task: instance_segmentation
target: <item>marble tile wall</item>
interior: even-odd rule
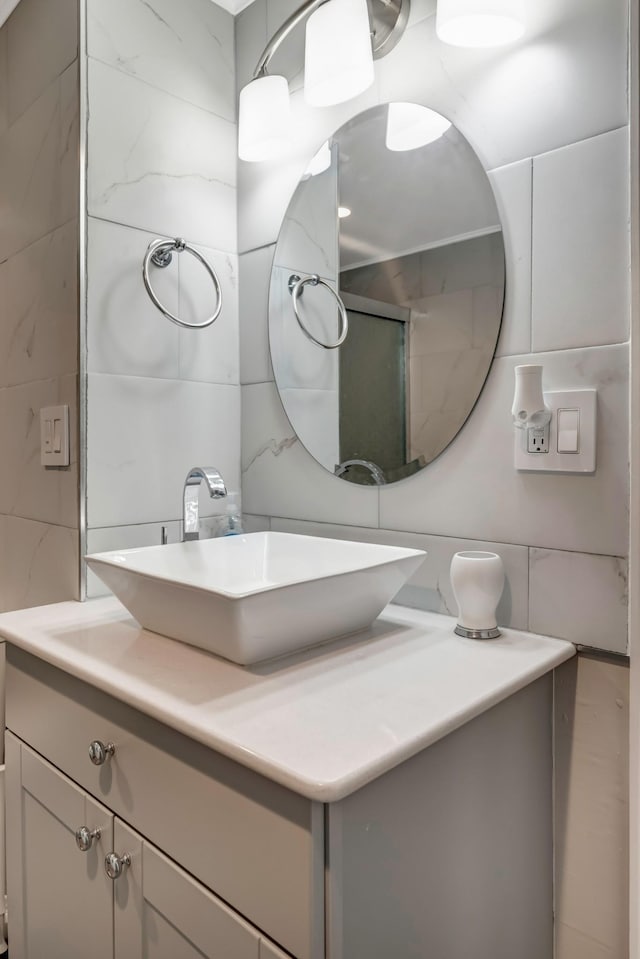
[[[79,104],[77,0],[58,0],[54,19],[47,0],[22,0],[0,31],[0,281],[0,436],[3,440],[0,461],[0,611],[78,597],[78,291]],[[40,463],[40,407],[60,403],[69,404],[71,429],[71,466],[46,470]]]
[[[502,620],[617,652],[627,651],[626,584],[628,537],[628,385],[629,287],[627,51],[627,0],[548,0],[531,6],[527,33],[521,44],[501,51],[460,50],[438,44],[434,27],[434,3],[413,4],[410,27],[394,51],[376,64],[376,85],[354,102],[316,112],[305,106],[297,79],[293,84],[292,107],[299,140],[290,161],[271,165],[239,164],[240,327],[243,436],[242,462],[244,509],[261,523],[295,526],[401,543],[423,536],[431,545],[423,582],[412,585],[411,603],[443,610],[450,558],[461,543],[489,544],[506,558],[509,594],[519,599],[502,607]],[[504,226],[507,264],[506,305],[497,356],[478,405],[452,445],[421,474],[379,491],[354,487],[329,475],[306,453],[285,417],[273,380],[266,337],[268,276],[280,224],[305,163],[332,130],[367,106],[393,99],[419,101],[449,116],[471,142],[489,172]],[[517,474],[513,468],[513,434],[510,418],[514,365],[533,361],[544,363],[546,389],[598,388],[598,469],[593,476]],[[246,83],[276,14],[284,16],[296,1],[257,0],[237,17],[237,85]],[[302,56],[294,41],[289,51],[288,77],[299,77]],[[589,608],[585,608],[579,581],[591,584]]]
[[[192,465],[217,466],[230,489],[240,489],[240,412],[236,198],[236,122],[233,16],[209,0],[114,0],[86,0],[88,69],[88,142],[87,357],[88,379],[87,502],[88,550],[159,543],[163,524],[178,539],[183,480]],[[214,324],[205,330],[182,330],[162,316],[148,298],[141,279],[142,261],[150,240],[157,237],[182,237],[197,248],[215,268],[222,284],[223,310]],[[192,322],[211,314],[215,301],[212,283],[199,263],[184,252],[164,271],[152,267],[152,284],[169,310]],[[201,507],[204,517],[221,509],[202,494]],[[95,580],[90,580],[89,596],[101,591]]]
[[[306,277],[316,273],[328,285],[336,290],[338,269],[338,237],[334,226],[338,215],[337,164],[332,164],[328,169],[317,175],[305,177],[287,212],[286,229],[276,249],[269,293],[270,309],[269,342],[287,416],[298,434],[302,435],[318,461],[331,471],[339,461],[339,440],[338,351],[321,349],[306,336],[294,314],[289,283],[291,276]],[[338,334],[337,312],[332,294],[321,287],[314,291],[307,285],[299,302],[306,329],[322,342],[332,342]]]

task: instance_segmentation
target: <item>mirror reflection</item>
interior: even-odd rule
[[[313,157],[291,201],[277,242],[270,291],[269,329],[273,370],[285,411],[301,442],[326,469],[350,482],[374,486],[394,482],[418,472],[443,451],[464,425],[483,387],[497,345],[504,297],[504,244],[495,199],[485,170],[464,137],[442,116],[420,105],[399,103],[374,107],[346,123]]]

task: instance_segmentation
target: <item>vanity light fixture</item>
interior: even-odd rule
[[[269,41],[257,63],[252,80],[241,90],[239,102],[239,119],[238,152],[241,159],[253,162],[272,160],[285,153],[290,143],[292,127],[290,112],[288,84],[285,77],[267,74],[269,63],[285,39],[302,22],[307,21],[305,56],[305,99],[313,106],[327,106],[343,102],[358,95],[370,86],[374,79],[373,60],[384,56],[393,49],[403,34],[408,21],[410,0],[306,0],[303,4],[287,19]]]
[[[291,116],[288,84],[283,76],[265,75],[255,79],[241,90],[239,102],[238,149],[240,158],[252,162],[261,162],[275,159],[287,152],[291,142]]]
[[[412,103],[395,102],[389,104],[388,111],[385,143],[388,150],[395,152],[409,151],[424,146],[437,140],[451,127],[450,121],[436,112],[418,104]]]
[[[438,0],[436,14],[436,32],[439,39],[447,44],[463,47],[490,47],[503,45],[516,41],[524,32],[524,0]]]
[[[343,219],[350,216],[352,212],[351,209],[345,206],[338,206],[338,218]]]
[[[313,12],[306,24],[304,96],[308,104],[318,107],[339,104],[355,97],[370,87],[374,80],[374,71],[368,9],[366,0],[330,0]]]

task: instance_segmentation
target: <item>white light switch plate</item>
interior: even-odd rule
[[[545,404],[552,413],[550,426],[549,449],[547,453],[527,453],[527,430],[515,430],[515,469],[522,471],[578,473],[594,473],[596,468],[596,441],[597,391],[594,389],[544,392]],[[558,410],[579,410],[579,436],[578,453],[558,453]]]
[[[64,405],[41,408],[40,413],[41,441],[41,465],[55,467],[70,466],[69,421],[69,407]]]

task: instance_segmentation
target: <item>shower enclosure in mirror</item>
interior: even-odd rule
[[[477,400],[487,376],[497,344],[504,300],[504,245],[496,203],[486,172],[464,137],[442,116],[416,104],[389,104],[368,109],[340,128],[313,158],[291,200],[278,238],[270,287],[269,332],[274,375],[287,416],[302,443],[326,469],[348,481],[364,484],[392,483],[415,473],[440,454],[462,428]]]

